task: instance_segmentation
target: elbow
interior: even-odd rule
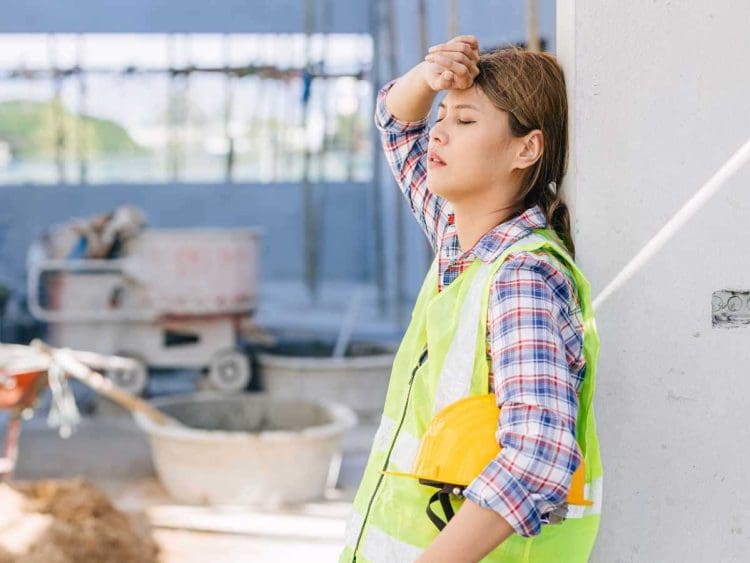
[[[565,456],[561,456],[562,460],[557,469],[558,479],[550,482],[543,497],[547,504],[553,509],[561,506],[567,503],[572,491],[573,476],[583,461],[583,457],[580,449],[574,438],[573,445],[569,450],[571,455]]]

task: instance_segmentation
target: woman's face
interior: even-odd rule
[[[427,186],[433,192],[453,203],[459,202],[465,198],[492,191],[496,200],[498,188],[507,191],[520,182],[521,168],[526,168],[522,152],[524,144],[528,137],[514,138],[510,131],[507,112],[500,110],[494,106],[477,85],[470,88],[459,90],[448,90],[438,108],[437,120],[429,133],[429,151],[427,161]],[[444,164],[437,163],[432,156],[437,156]]]

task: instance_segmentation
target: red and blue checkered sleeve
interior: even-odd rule
[[[569,368],[566,342],[567,338],[582,338],[581,318],[573,318],[581,308],[576,307],[575,289],[570,280],[548,260],[529,252],[520,252],[511,256],[498,272],[491,289],[488,316],[488,326],[495,393],[500,414],[496,436],[501,447],[500,452],[469,485],[464,492],[466,498],[500,514],[520,536],[528,537],[540,534],[542,524],[549,522],[549,512],[565,503],[574,471],[581,463],[582,455],[576,440],[576,421],[578,408],[577,377]]]
[[[445,207],[447,201],[427,189],[426,172],[426,160],[429,136],[428,118],[416,121],[402,121],[388,111],[385,101],[388,92],[396,82],[395,78],[381,88],[376,99],[374,121],[379,130],[386,159],[393,174],[413,213],[432,246],[433,250],[437,252],[441,235],[448,221],[448,213]]]

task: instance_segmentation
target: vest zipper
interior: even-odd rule
[[[427,356],[427,348],[426,345],[416,365],[411,374],[408,386],[406,400],[402,411],[401,418],[395,432],[385,459],[382,470],[380,474],[374,490],[369,501],[354,549],[352,562],[355,563],[357,558],[357,554],[367,520],[374,500],[384,476],[382,472],[386,470],[397,438],[404,421],[407,410],[413,383],[417,371],[423,364]]]

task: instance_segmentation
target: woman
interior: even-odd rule
[[[563,73],[552,54],[527,52],[513,47],[480,53],[477,39],[469,34],[432,47],[424,61],[379,90],[375,117],[389,164],[413,212],[437,254],[426,277],[394,363],[382,419],[354,505],[341,561],[468,561],[587,561],[598,530],[602,475],[592,402],[599,345],[587,281],[575,264],[568,212],[558,187],[565,173],[567,157],[567,104]],[[428,481],[402,477],[415,466],[425,434],[438,412],[462,399],[493,392],[499,412],[495,434],[500,450],[468,485],[455,488],[446,511],[457,510],[446,526],[437,526],[427,506],[435,499]],[[585,496],[589,506],[567,505],[573,475],[582,463],[585,475]],[[434,464],[446,467],[472,453],[470,438],[465,445]],[[437,92],[447,90],[431,129],[426,120]]]

